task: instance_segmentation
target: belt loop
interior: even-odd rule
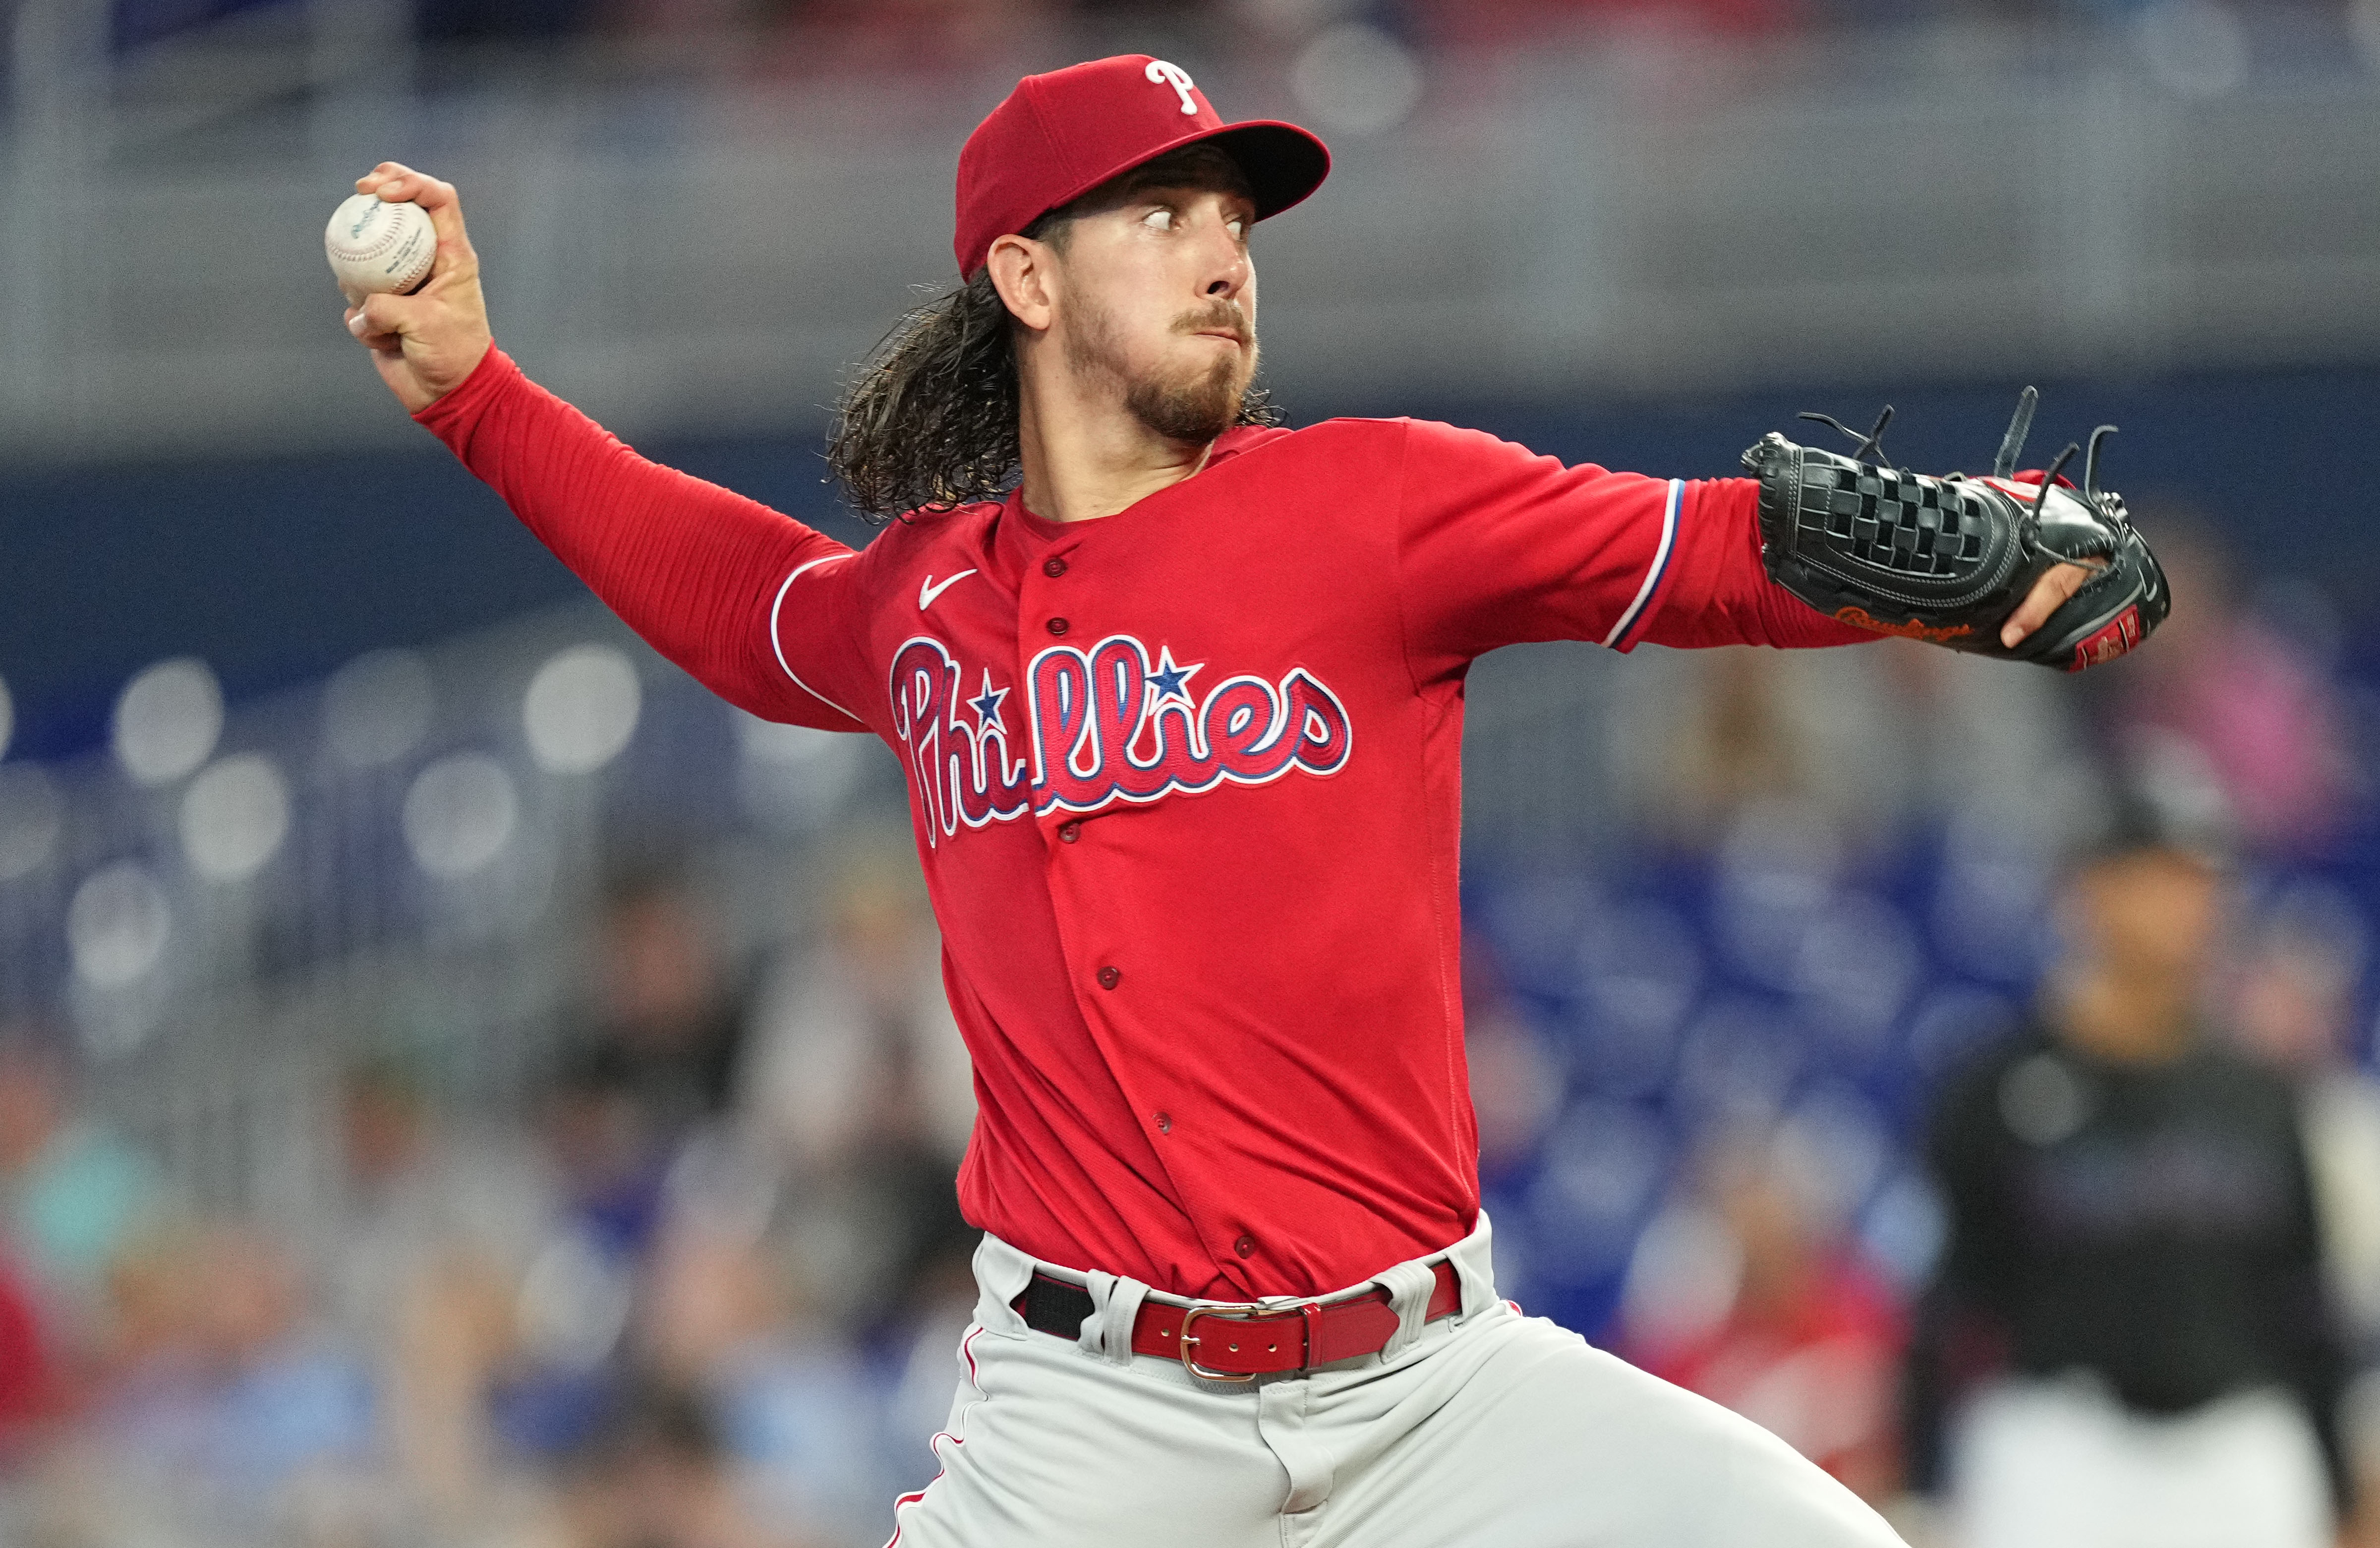
[[[1399,1328],[1380,1351],[1383,1361],[1392,1359],[1411,1346],[1427,1321],[1428,1304],[1437,1284],[1435,1272],[1429,1264],[1415,1261],[1399,1263],[1378,1275],[1376,1282],[1387,1288],[1391,1308],[1399,1314]]]
[[[1086,1272],[1086,1287],[1092,1301],[1092,1311],[1082,1322],[1077,1348],[1084,1354],[1107,1359],[1119,1366],[1129,1365],[1134,1358],[1132,1340],[1135,1323],[1150,1287],[1141,1282],[1093,1270]]]
[[[1466,1318],[1498,1303],[1499,1298],[1494,1281],[1491,1224],[1484,1209],[1479,1213],[1473,1232],[1449,1248],[1447,1257],[1455,1269],[1462,1294],[1461,1314]]]

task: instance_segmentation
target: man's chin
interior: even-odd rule
[[[1250,376],[1235,359],[1219,361],[1213,369],[1188,382],[1135,384],[1127,396],[1126,408],[1148,431],[1183,445],[1202,445],[1213,441],[1235,422]]]

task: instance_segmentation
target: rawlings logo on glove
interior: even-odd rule
[[[2018,474],[2014,468],[2037,403],[2037,392],[2025,388],[1988,477],[1919,475],[1896,468],[1881,450],[1889,407],[1864,437],[1825,414],[1801,415],[1851,435],[1859,444],[1851,457],[1799,445],[1772,432],[1743,454],[1743,466],[1758,479],[1764,562],[1770,578],[1810,604],[1856,627],[2071,672],[2112,660],[2138,645],[2168,614],[2169,598],[2164,575],[2114,493],[2097,488],[2098,452],[2113,426],[2101,426],[2091,434],[2080,489],[2058,476],[2079,446],[2070,444],[2046,472]],[[2093,566],[2096,572],[2037,629],[2011,647],[1999,644],[1999,626],[2018,608],[2040,577],[2064,562]]]

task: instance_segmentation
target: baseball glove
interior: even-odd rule
[[[1853,626],[1998,658],[2034,662],[2070,673],[2105,663],[2137,646],[2168,615],[2169,596],[2163,573],[2115,494],[2097,488],[2100,445],[2115,426],[2101,426],[2090,435],[2080,489],[2058,476],[2080,447],[2070,444],[2046,472],[2014,470],[2039,395],[2025,388],[1988,476],[1918,474],[1896,468],[1881,448],[1889,406],[1864,436],[1826,415],[1802,414],[1859,442],[1851,457],[1800,445],[1772,432],[1742,454],[1743,467],[1756,477],[1765,567],[1773,579],[1811,605]],[[2010,649],[1999,644],[1999,628],[2044,573],[2067,561],[2093,566],[2096,572],[2035,631]]]

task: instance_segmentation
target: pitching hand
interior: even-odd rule
[[[437,234],[436,255],[428,280],[411,294],[347,295],[346,321],[351,333],[370,350],[379,373],[408,412],[419,412],[465,381],[492,345],[477,258],[468,236],[454,186],[394,162],[384,162],[356,182],[356,189],[393,202],[414,201],[430,214]]]

